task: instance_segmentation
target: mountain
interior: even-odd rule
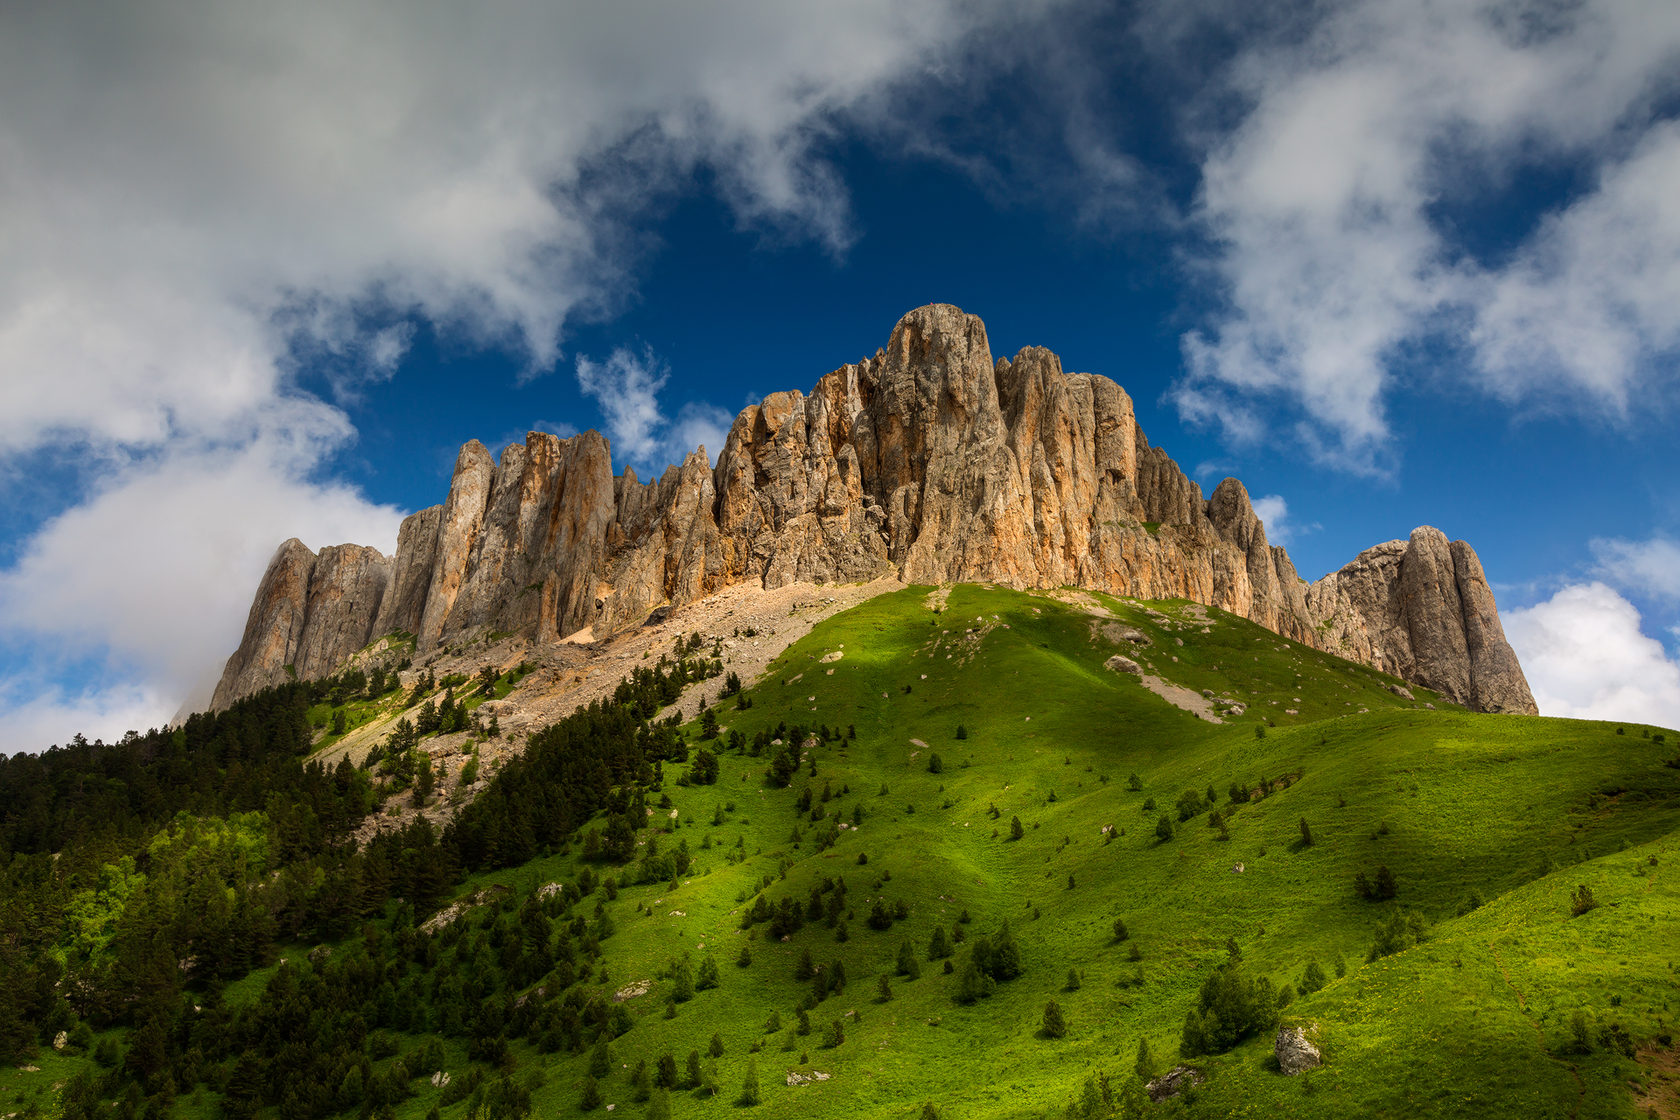
[[[1281,547],[1272,547],[1240,481],[1226,478],[1209,497],[1138,427],[1129,395],[1105,376],[1065,372],[1055,354],[1034,346],[993,362],[983,322],[950,305],[928,305],[903,316],[881,352],[823,376],[810,393],[778,392],[738,415],[713,469],[703,448],[645,484],[629,469],[615,478],[607,441],[593,430],[566,440],[535,431],[496,458],[476,440],[461,448],[446,501],[405,520],[394,559],[365,546],[339,545],[314,553],[294,538],[279,548],[258,589],[239,648],[229,659],[212,701],[215,709],[292,678],[320,679],[379,636],[405,632],[421,653],[492,633],[514,633],[547,644],[584,629],[598,638],[639,626],[660,608],[678,608],[734,585],[866,581],[887,574],[911,584],[989,583],[1015,588],[1079,587],[1145,599],[1184,598],[1229,611],[1287,637],[1394,674],[1479,712],[1536,712],[1474,549],[1429,527],[1365,551],[1344,569],[1308,585]]]

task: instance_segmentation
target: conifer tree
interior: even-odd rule
[[[739,1103],[743,1106],[755,1106],[761,1103],[760,1089],[757,1069],[755,1060],[749,1060],[747,1072],[743,1081]]]
[[[1063,1014],[1056,1001],[1051,1000],[1046,1003],[1043,1013],[1041,1024],[1041,1033],[1045,1038],[1056,1039],[1065,1037],[1067,1029]]]

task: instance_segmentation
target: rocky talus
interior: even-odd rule
[[[548,643],[589,626],[597,638],[642,624],[657,607],[677,607],[746,580],[772,589],[797,581],[862,581],[889,574],[914,583],[986,582],[1037,589],[1073,585],[1141,598],[1183,597],[1234,612],[1290,638],[1390,671],[1481,711],[1536,711],[1473,549],[1430,528],[1366,551],[1346,568],[1309,586],[1282,549],[1271,545],[1241,483],[1227,478],[1207,498],[1164,452],[1148,445],[1125,390],[1106,377],[1064,371],[1056,354],[1035,346],[994,362],[982,321],[949,305],[929,305],[903,316],[883,351],[821,377],[810,393],[780,392],[739,413],[712,468],[703,448],[645,484],[630,469],[614,477],[607,441],[593,430],[566,440],[535,432],[495,457],[475,440],[460,450],[446,502],[407,518],[393,559],[351,544],[312,553],[295,539],[281,546],[260,585],[243,637],[215,692],[216,707],[286,678],[324,676],[373,638],[406,630],[422,652],[500,630]]]

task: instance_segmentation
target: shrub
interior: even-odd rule
[[[1161,842],[1171,841],[1173,834],[1173,825],[1171,819],[1166,815],[1162,815],[1159,819],[1155,830],[1155,834]]]
[[[1116,942],[1125,942],[1129,937],[1129,932],[1124,921],[1120,918],[1116,918],[1113,923],[1112,929],[1113,933],[1113,937]]]
[[[943,762],[937,753],[930,755],[927,768],[930,773],[937,774],[942,773],[943,769]]]
[[[1323,988],[1327,981],[1324,971],[1315,960],[1308,965],[1299,986],[1300,994],[1309,995]]]
[[[1580,916],[1597,907],[1597,903],[1590,888],[1583,884],[1578,886],[1571,896],[1571,916]]]
[[[1377,927],[1376,939],[1367,955],[1367,961],[1373,961],[1401,952],[1414,946],[1426,938],[1427,924],[1423,916],[1415,911],[1396,911]]]
[[[1299,828],[1301,835],[1301,845],[1304,847],[1309,847],[1313,845],[1313,840],[1309,825],[1305,817],[1302,817],[1299,822]]]
[[[1010,840],[1017,841],[1024,837],[1024,829],[1018,817],[1019,816],[1013,816],[1011,823]]]

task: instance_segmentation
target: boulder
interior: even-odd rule
[[[1294,1076],[1322,1065],[1320,1050],[1308,1039],[1306,1029],[1299,1027],[1281,1026],[1277,1033],[1274,1049],[1281,1072],[1289,1076]]]
[[[1151,1100],[1157,1103],[1178,1096],[1186,1090],[1206,1082],[1206,1075],[1200,1070],[1190,1066],[1180,1065],[1174,1067],[1165,1074],[1147,1083],[1146,1090]]]
[[[1106,660],[1103,667],[1111,671],[1138,675],[1142,675],[1142,668],[1136,661],[1121,655],[1115,655]]]

